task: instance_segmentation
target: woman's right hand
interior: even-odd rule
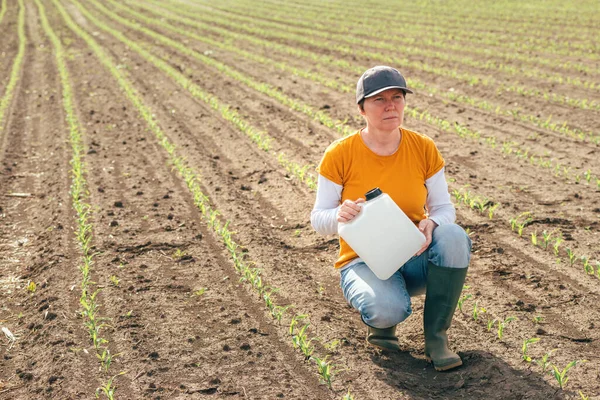
[[[365,198],[360,198],[355,201],[347,200],[343,202],[337,213],[337,221],[345,223],[349,222],[357,216],[361,210],[361,206],[358,205],[365,202]]]

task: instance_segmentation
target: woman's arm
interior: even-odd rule
[[[443,168],[424,182],[428,192],[426,204],[430,219],[435,222],[438,226],[443,224],[454,223],[456,219],[456,215],[454,206],[451,201],[447,183],[444,172],[445,168]]]
[[[337,213],[340,206],[341,196],[343,186],[335,183],[320,175],[319,174],[317,193],[314,207],[311,213],[311,223],[314,229],[319,233],[324,235],[331,234],[337,234],[337,229],[338,225],[337,218]]]

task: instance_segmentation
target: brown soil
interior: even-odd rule
[[[102,371],[80,312],[81,253],[74,234],[76,221],[70,195],[70,146],[53,46],[41,27],[36,3],[26,0],[28,45],[23,71],[0,138],[0,324],[18,337],[14,344],[0,334],[0,399],[58,399],[93,398],[96,389],[116,374],[116,399],[189,399],[235,398],[341,399],[349,389],[355,399],[556,399],[600,396],[599,280],[584,273],[580,261],[573,266],[529,242],[531,232],[560,229],[566,239],[563,246],[600,261],[600,191],[582,181],[577,184],[475,141],[464,139],[408,117],[405,126],[433,137],[446,160],[451,189],[465,187],[500,204],[494,219],[462,206],[458,208],[458,223],[470,230],[474,248],[465,293],[472,295],[456,313],[450,334],[453,347],[463,356],[464,367],[438,374],[424,359],[422,323],[423,298],[414,298],[414,315],[397,328],[402,351],[396,354],[382,353],[364,344],[365,329],[356,311],[348,307],[339,288],[339,273],[331,267],[337,253],[337,238],[316,235],[308,221],[315,193],[289,174],[272,153],[261,150],[207,104],[197,99],[131,49],[87,20],[74,5],[64,2],[71,17],[100,44],[131,81],[169,139],[201,177],[201,188],[235,233],[234,239],[244,250],[244,260],[261,269],[264,281],[279,290],[274,297],[279,305],[293,305],[293,314],[308,314],[317,354],[330,356],[336,369],[331,390],[321,383],[315,365],[293,347],[289,332],[290,312],[280,322],[273,320],[259,295],[241,280],[223,243],[202,218],[185,183],[173,169],[168,156],[108,70],[103,67],[87,44],[69,29],[51,2],[45,2],[48,19],[68,50],[68,66],[78,118],[84,129],[89,200],[92,207],[94,262],[92,278],[99,291],[100,316],[107,318],[102,334],[115,358],[107,373]],[[317,164],[324,149],[339,134],[195,60],[106,18],[88,2],[81,2],[99,18],[181,70],[200,87],[236,109],[245,119],[274,138],[273,151],[281,151],[300,164]],[[504,140],[515,140],[541,155],[549,151],[564,164],[600,175],[597,146],[420,92],[410,98],[408,104]],[[289,96],[359,127],[351,93],[342,93],[227,52],[192,42],[188,46],[200,52],[213,51],[212,57],[261,82],[273,85]],[[581,129],[598,130],[598,113],[521,97],[517,101],[526,110],[568,119]],[[556,348],[549,361],[562,368],[575,359],[588,361],[572,369],[565,391],[535,363],[525,363],[520,356],[523,340],[536,336],[542,340],[529,348],[534,360]],[[11,4],[0,29],[1,76],[7,76],[17,48],[15,4]],[[406,69],[404,73],[442,90],[463,87],[460,82]],[[311,62],[243,43],[244,49],[309,70]],[[513,94],[464,86],[463,92],[505,105],[515,101]],[[519,318],[508,326],[501,340],[486,328],[486,319],[511,317]],[[507,220],[529,210],[533,215],[522,238],[512,231]],[[352,86],[357,78],[338,68],[318,72]],[[476,322],[470,315],[476,302],[487,310]],[[322,345],[338,339],[341,345],[331,352]],[[347,57],[347,62],[368,66],[372,61]],[[38,284],[34,294],[25,290],[29,280]],[[176,41],[185,39],[156,28]],[[578,95],[593,98],[593,92],[577,91]],[[12,193],[30,193],[27,197],[6,196]],[[510,79],[498,73],[498,81]],[[538,81],[530,84],[547,89]]]

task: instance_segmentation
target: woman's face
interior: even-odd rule
[[[367,126],[380,131],[391,131],[395,130],[401,126],[403,122],[404,109],[405,105],[405,99],[403,91],[399,89],[388,89],[374,96],[365,99],[363,106],[363,110],[359,109],[361,114],[366,120]]]

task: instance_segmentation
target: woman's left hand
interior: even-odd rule
[[[429,219],[423,219],[418,223],[418,228],[425,236],[426,240],[423,246],[416,254],[416,257],[420,255],[428,248],[431,243],[432,239],[432,234],[434,230],[438,225],[433,220]]]

